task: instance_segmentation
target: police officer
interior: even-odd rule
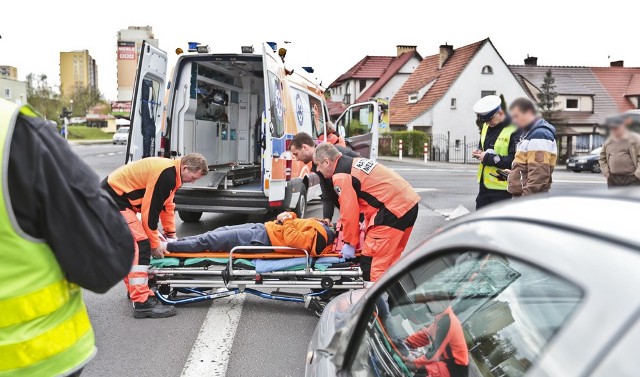
[[[77,376],[85,365],[95,354],[94,335],[82,297],[80,286],[99,293],[105,292],[124,277],[130,270],[134,254],[133,239],[114,202],[98,187],[99,178],[69,147],[50,125],[42,119],[28,106],[21,107],[0,98],[0,152],[3,162],[0,169],[0,255],[0,376]]]
[[[510,199],[511,195],[507,190],[507,181],[498,174],[497,169],[510,169],[515,156],[517,144],[519,140],[519,133],[517,128],[511,124],[511,118],[501,107],[502,101],[500,97],[495,95],[489,95],[480,99],[473,107],[474,111],[484,123],[482,127],[480,140],[478,149],[473,152],[473,157],[480,161],[478,169],[477,178],[479,185],[479,193],[476,200],[476,210],[501,200]]]

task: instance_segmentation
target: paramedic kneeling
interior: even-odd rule
[[[161,221],[164,233],[167,238],[175,238],[174,193],[185,183],[192,183],[208,173],[208,166],[204,156],[193,153],[175,160],[158,157],[145,158],[118,168],[102,181],[102,186],[114,199],[127,223],[135,241],[135,255],[131,271],[124,281],[133,305],[135,318],[161,318],[176,315],[176,309],[171,306],[164,306],[157,300],[148,285],[148,269],[151,257],[162,258],[165,250],[162,248],[158,233],[158,222]],[[141,221],[137,218],[137,213],[141,213]]]
[[[172,252],[181,252],[228,251],[237,246],[282,246],[298,248],[309,251],[311,255],[319,255],[331,251],[335,237],[334,231],[322,221],[318,219],[298,219],[295,213],[289,212],[283,212],[273,221],[265,223],[252,223],[220,227],[205,233],[180,239],[167,245],[167,251]]]
[[[346,244],[343,249],[343,254],[347,254],[349,250],[353,250],[358,243],[360,230],[359,218],[361,211],[364,215],[366,231],[364,245],[360,263],[365,281],[375,281],[392,265],[399,259],[407,243],[417,216],[420,197],[405,180],[392,170],[376,162],[362,158],[352,158],[344,156],[332,144],[324,143],[316,147],[314,161],[319,172],[331,179],[340,204],[340,219],[343,226],[343,238]]]

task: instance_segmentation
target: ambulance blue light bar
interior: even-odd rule
[[[275,42],[266,42],[273,51],[275,53],[277,50],[277,43]]]
[[[302,69],[309,73],[314,73],[314,71],[313,67],[312,67],[306,66],[308,67],[302,67]]]

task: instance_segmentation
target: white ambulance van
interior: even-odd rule
[[[167,53],[145,42],[141,48],[131,113],[131,127],[125,163],[151,156],[175,158],[194,152],[203,154],[209,163],[210,173],[194,184],[184,185],[175,195],[176,210],[184,222],[197,222],[204,212],[263,214],[278,210],[291,209],[304,216],[308,200],[319,197],[320,189],[318,176],[311,171],[311,165],[293,159],[288,149],[291,139],[299,132],[305,132],[316,138],[325,133],[325,123],[328,119],[323,88],[303,69],[287,70],[283,62],[287,51],[270,42],[262,45],[259,53],[253,53],[253,48],[242,47],[243,53],[211,54],[206,47],[192,43],[189,48],[197,53],[179,55],[171,79],[167,80]],[[347,139],[365,157],[377,157],[378,107],[374,101],[359,109],[349,108],[344,116],[357,117],[357,122],[347,122]]]

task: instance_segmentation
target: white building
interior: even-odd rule
[[[17,80],[17,68],[10,66],[0,66],[0,98],[2,98],[21,105],[27,103],[27,82]]]
[[[487,39],[456,49],[449,45],[441,45],[438,54],[426,57],[390,102],[391,124],[393,130],[419,130],[434,135],[448,135],[451,145],[460,146],[464,141],[475,142],[479,139],[479,131],[476,121],[477,116],[473,111],[473,104],[483,96],[494,94],[504,95],[507,104],[519,97],[528,97],[490,40]]]

